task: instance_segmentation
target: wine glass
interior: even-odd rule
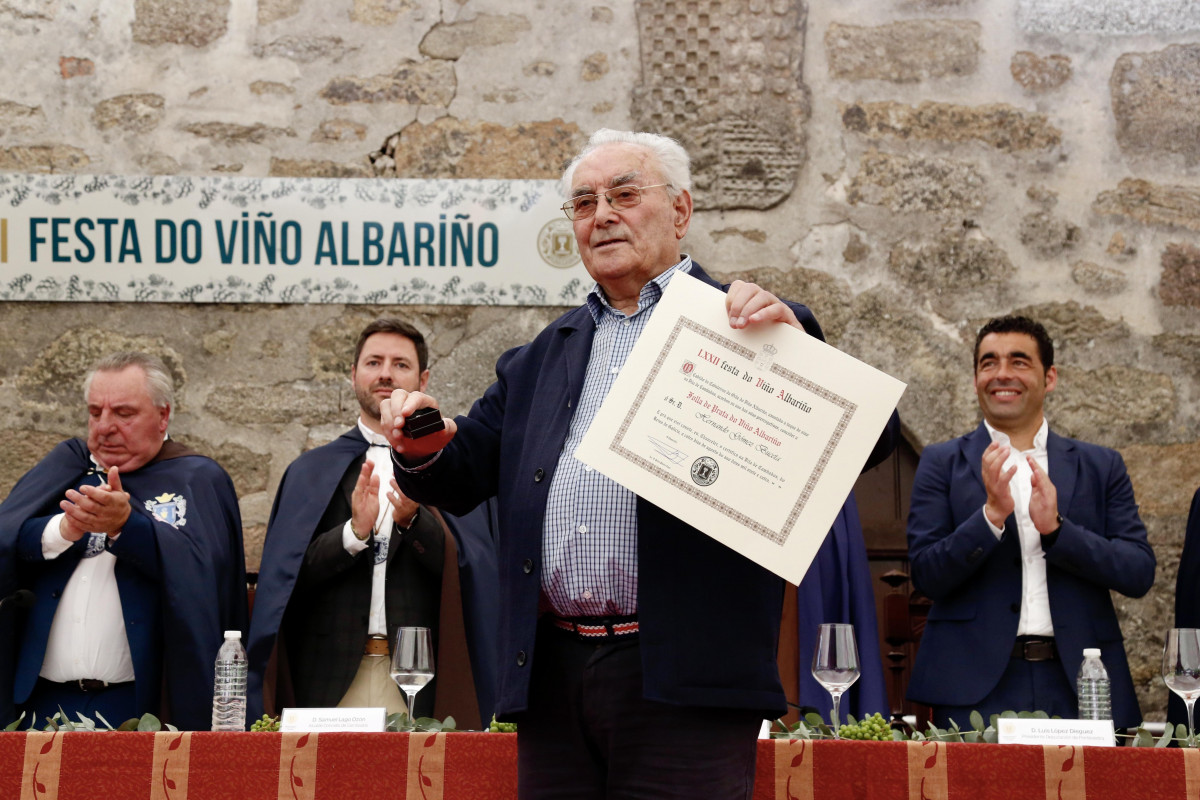
[[[405,693],[410,721],[414,728],[416,718],[414,706],[416,693],[433,679],[435,672],[430,628],[424,627],[399,627],[397,635],[396,644],[393,650],[390,673],[391,677]]]
[[[1182,698],[1187,708],[1188,720],[1188,745],[1194,747],[1196,743],[1194,721],[1194,707],[1197,699],[1200,695],[1200,629],[1190,628],[1178,628],[1169,630],[1163,653],[1162,674],[1167,687]]]
[[[827,623],[819,625],[819,635],[813,658],[812,671],[814,678],[831,694],[833,702],[831,721],[833,725],[835,738],[840,738],[837,731],[840,727],[839,708],[841,696],[858,678],[860,674],[856,643],[853,625],[841,623]]]

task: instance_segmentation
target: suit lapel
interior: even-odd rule
[[[1050,479],[1056,490],[1059,513],[1069,508],[1075,490],[1079,464],[1079,456],[1072,441],[1051,431],[1048,434],[1047,448]]]
[[[981,487],[983,486],[981,459],[986,449],[991,443],[990,436],[985,425],[981,422],[976,430],[965,436],[962,441],[962,453],[976,484]]]

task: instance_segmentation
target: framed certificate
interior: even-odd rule
[[[787,324],[761,324],[737,331],[729,326],[724,293],[685,274],[675,275],[578,449],[575,456],[617,482],[791,582],[800,582],[843,504],[906,385]]]

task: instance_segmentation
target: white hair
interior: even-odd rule
[[[672,138],[654,133],[625,131],[603,128],[593,133],[587,144],[565,169],[560,184],[563,197],[569,197],[574,171],[585,158],[600,147],[611,144],[627,144],[642,148],[651,155],[672,195],[691,188],[690,159],[686,151],[679,142]]]
[[[140,368],[144,372],[146,388],[155,406],[160,409],[170,407],[173,414],[173,382],[169,372],[162,360],[147,354],[130,351],[124,351],[107,356],[95,363],[86,375],[83,385],[85,403],[87,402],[94,376],[99,372],[119,372],[131,366]]]

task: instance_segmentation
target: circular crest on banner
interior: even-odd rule
[[[538,235],[537,245],[539,254],[546,263],[555,268],[562,269],[570,268],[581,261],[571,222],[564,218],[551,220],[542,227]]]

